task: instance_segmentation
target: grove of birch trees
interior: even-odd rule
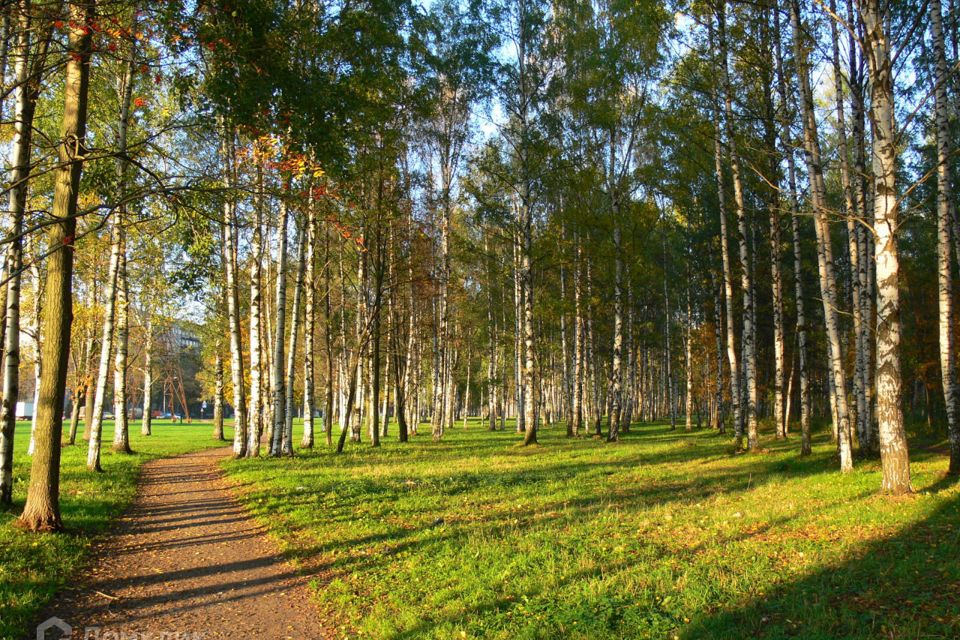
[[[102,456],[130,454],[130,428],[149,435],[170,323],[188,318],[203,344],[199,396],[213,408],[213,438],[230,437],[235,457],[294,456],[299,451],[442,438],[474,416],[489,430],[516,429],[518,443],[534,446],[541,428],[616,443],[638,422],[662,421],[670,429],[712,429],[730,440],[730,453],[762,453],[765,439],[790,439],[801,457],[819,432],[835,442],[837,472],[849,472],[864,458],[880,456],[884,493],[911,492],[907,427],[937,432],[949,440],[949,474],[960,474],[956,339],[960,225],[957,213],[960,8],[955,1],[542,0],[221,0],[155,3],[132,0],[13,0],[2,4],[0,117],[5,164],[2,245],[3,398],[0,436],[0,503],[12,503],[14,438],[30,437],[30,475],[20,525],[29,530],[60,530],[59,463],[62,446],[86,447],[89,473],[100,473]],[[32,429],[15,431],[17,402],[36,402]]]

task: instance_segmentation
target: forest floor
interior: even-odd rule
[[[21,531],[13,526],[14,519],[22,510],[29,478],[29,458],[26,454],[30,428],[29,423],[18,423],[15,436],[14,507],[10,510],[0,509],[0,639],[22,638],[28,631],[33,637],[32,628],[41,610],[55,594],[71,584],[88,559],[93,545],[130,505],[137,494],[137,482],[142,465],[156,459],[223,445],[212,439],[210,423],[174,424],[168,421],[153,420],[153,436],[144,437],[139,434],[139,420],[131,423],[131,445],[135,455],[115,454],[109,450],[113,427],[112,420],[104,423],[105,443],[101,461],[104,473],[96,474],[86,471],[86,445],[81,439],[80,446],[64,447],[61,464],[61,513],[67,530],[65,534],[32,534]]]
[[[434,443],[427,431],[403,446],[390,437],[380,449],[353,444],[339,457],[320,447],[290,460],[224,461],[228,474],[238,484],[241,500],[272,533],[289,559],[310,576],[323,615],[344,637],[429,638],[943,638],[960,636],[960,487],[943,476],[948,462],[937,442],[915,440],[911,455],[915,496],[897,499],[881,496],[878,460],[858,460],[855,472],[841,476],[827,434],[817,434],[813,456],[798,457],[799,440],[763,438],[764,453],[733,455],[729,437],[705,430],[688,433],[660,424],[636,426],[617,445],[590,438],[567,440],[561,426],[540,431],[540,446],[523,448],[512,431],[489,433],[473,421],[466,431],[459,426]]]

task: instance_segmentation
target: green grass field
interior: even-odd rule
[[[541,432],[539,448],[519,448],[511,431],[492,434],[473,424],[471,430],[454,429],[438,444],[423,434],[404,446],[388,438],[380,450],[353,444],[340,458],[322,449],[290,460],[230,461],[225,466],[244,492],[243,500],[270,529],[291,559],[316,576],[313,585],[325,615],[347,637],[398,638],[954,638],[960,632],[960,488],[944,479],[945,456],[915,447],[912,456],[916,496],[897,500],[877,495],[880,479],[877,461],[860,461],[854,474],[840,475],[825,434],[818,437],[813,457],[797,457],[798,441],[765,441],[766,453],[733,456],[729,440],[707,431],[688,434],[659,424],[637,427],[617,445],[590,439],[567,440],[559,427]]]
[[[152,437],[144,437],[139,434],[139,420],[131,423],[131,445],[136,455],[115,454],[109,450],[113,424],[108,421],[104,427],[106,441],[102,457],[103,474],[86,472],[86,443],[79,438],[81,445],[63,448],[61,479],[61,508],[67,534],[26,534],[11,525],[22,509],[29,476],[29,459],[26,455],[30,428],[29,423],[18,423],[15,439],[15,507],[9,511],[0,510],[0,638],[19,638],[25,635],[38,610],[50,600],[58,589],[64,586],[82,565],[95,535],[103,531],[113,519],[120,515],[135,496],[135,486],[140,465],[149,459],[177,454],[218,445],[212,438],[210,423],[175,425],[167,421],[154,420]]]
[[[567,440],[559,427],[541,431],[539,447],[519,448],[514,432],[488,433],[473,421],[467,432],[458,427],[437,444],[424,434],[403,445],[388,437],[380,449],[353,444],[339,457],[321,447],[292,459],[224,462],[249,508],[268,526],[288,557],[311,575],[323,616],[346,637],[397,638],[953,638],[960,634],[960,488],[944,478],[945,456],[929,447],[912,451],[915,496],[896,500],[880,496],[878,462],[860,461],[853,475],[839,475],[826,435],[818,436],[814,456],[798,458],[796,441],[765,441],[766,453],[732,456],[729,440],[710,432],[672,432],[663,424],[640,426],[614,446],[595,439]],[[62,507],[68,535],[29,535],[9,526],[25,494],[27,428],[18,429],[17,509],[0,515],[0,638],[22,637],[38,610],[78,571],[93,540],[133,499],[139,464],[151,458],[215,446],[208,423],[177,425],[159,422],[148,440],[132,432],[135,457],[103,453],[104,474],[86,474],[83,446],[64,449]]]

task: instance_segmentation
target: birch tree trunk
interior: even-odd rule
[[[949,78],[945,51],[940,0],[929,0],[930,25],[935,71],[935,101],[937,152],[938,289],[939,301],[939,342],[941,375],[944,394],[950,445],[949,474],[960,475],[960,426],[957,419],[956,392],[956,368],[953,332],[954,321],[950,224],[955,214],[951,186],[950,164],[953,152],[949,123],[950,106],[947,93]]]
[[[841,472],[851,471],[853,466],[846,395],[846,383],[841,350],[832,253],[827,216],[826,191],[823,176],[819,141],[805,48],[802,42],[803,32],[801,28],[799,0],[791,0],[790,7],[803,124],[805,156],[807,161],[814,215],[814,222],[818,245],[818,267],[828,344],[828,359],[830,367],[830,380],[834,388],[831,398],[831,405],[836,416]]]
[[[285,337],[288,235],[289,214],[285,201],[281,200],[279,214],[279,233],[278,262],[276,278],[276,293],[273,350],[271,366],[271,383],[273,410],[273,419],[269,451],[270,456],[281,456],[286,420],[284,367],[285,359]],[[294,320],[290,326],[296,325]]]
[[[222,346],[218,338],[216,346],[217,350],[215,357],[215,384],[213,408],[213,422],[214,428],[213,435],[214,439],[222,441],[225,440],[224,431],[224,366],[222,352]],[[148,402],[145,390],[145,397],[144,402],[146,407]]]
[[[143,375],[143,399],[141,425],[141,435],[150,436],[152,432],[152,384],[153,328],[152,315],[147,309],[147,314],[145,330],[146,334],[145,339]],[[214,415],[215,428],[219,423],[220,434],[218,439],[222,439],[222,394],[223,374],[222,359],[220,355],[218,341],[217,358],[215,371],[221,404],[218,424],[217,403],[215,394]]]
[[[834,84],[836,105],[837,131],[839,140],[840,172],[846,218],[851,289],[851,305],[853,318],[855,362],[853,381],[854,410],[850,421],[855,425],[863,424],[859,417],[866,412],[866,396],[864,384],[863,331],[862,305],[861,300],[862,295],[859,276],[860,269],[859,265],[860,255],[858,244],[858,229],[860,213],[857,209],[854,197],[850,172],[849,151],[846,123],[844,98],[843,71],[841,67],[836,20],[830,20],[831,32]],[[830,0],[830,10],[836,15],[836,0]]]
[[[530,197],[526,187],[521,197],[520,219],[521,245],[520,278],[523,290],[523,332],[524,364],[523,369],[524,405],[523,409],[525,426],[524,445],[537,443],[536,398],[534,374],[535,342],[533,310],[532,236],[532,213],[526,200]]]
[[[98,372],[96,381],[91,428],[87,459],[87,468],[91,471],[102,471],[100,461],[104,406],[114,335],[114,324],[116,312],[118,274],[120,266],[122,247],[122,228],[123,222],[120,218],[120,211],[116,211],[111,231],[111,254],[105,293],[105,303]]]
[[[132,99],[133,69],[135,57],[135,45],[132,46],[119,87],[121,108],[117,142],[119,186],[121,205],[116,211],[111,230],[111,255],[106,292],[103,333],[95,396],[87,463],[88,470],[102,472],[100,464],[103,412],[110,365],[110,358],[113,347],[114,329],[120,272],[123,264],[125,211],[125,205],[122,201],[125,189],[127,161],[125,157]],[[117,421],[119,416],[115,416],[115,433]]]
[[[743,424],[741,407],[740,378],[735,332],[733,275],[731,263],[727,225],[726,200],[726,191],[722,163],[722,141],[719,99],[714,90],[714,158],[717,187],[720,228],[721,257],[723,277],[724,298],[726,317],[726,349],[730,373],[731,405],[736,447],[742,448]]]
[[[788,420],[784,405],[785,351],[785,336],[783,316],[783,286],[781,268],[781,204],[780,189],[781,179],[780,166],[781,160],[777,154],[776,116],[774,102],[775,81],[773,77],[776,69],[775,58],[771,41],[773,35],[770,30],[770,9],[765,9],[762,14],[761,46],[769,52],[768,64],[762,71],[764,113],[763,122],[765,146],[769,149],[770,158],[768,163],[769,179],[772,184],[768,198],[770,264],[771,268],[771,304],[773,316],[774,388],[774,409],[773,414],[776,438],[786,438],[788,430]],[[786,403],[789,408],[789,390]],[[775,35],[779,39],[779,30]]]
[[[611,376],[611,391],[612,399],[607,442],[616,442],[619,438],[622,389],[622,368],[621,364],[623,343],[623,313],[622,290],[623,271],[620,222],[615,220],[614,225],[613,235],[615,270],[614,285],[614,326],[613,349]],[[614,215],[618,215],[615,208]]]
[[[12,143],[11,182],[9,194],[9,224],[10,244],[5,253],[8,281],[3,290],[3,347],[2,359],[3,371],[2,408],[0,408],[0,505],[12,505],[13,471],[13,450],[16,422],[16,407],[19,395],[20,339],[20,305],[23,262],[23,225],[31,160],[33,123],[39,84],[32,80],[30,56],[31,46],[30,2],[21,2],[17,8],[21,12],[15,46],[15,79],[18,85],[15,91],[14,138]]]
[[[285,404],[282,412],[284,419],[279,453],[286,456],[293,456],[294,385],[295,381],[297,347],[300,328],[299,323],[300,318],[301,300],[303,296],[305,269],[307,233],[305,228],[299,233],[298,262],[289,335],[289,349],[287,353],[285,390]],[[275,416],[275,430],[278,425],[278,420]],[[278,306],[278,326],[280,315]]]
[[[734,192],[734,201],[738,223],[738,236],[743,302],[743,316],[742,345],[744,353],[743,374],[746,390],[746,415],[742,417],[746,422],[748,447],[752,452],[759,448],[757,425],[757,402],[758,398],[756,374],[756,352],[753,303],[754,295],[750,264],[747,234],[748,230],[740,163],[735,133],[733,125],[732,92],[730,78],[724,9],[720,11],[718,18],[718,30],[722,57],[722,74],[724,89],[725,119],[728,151]]]
[[[92,30],[87,27],[94,19],[95,1],[69,3],[68,50],[70,54],[66,62],[63,118],[58,149],[59,164],[54,173],[54,196],[51,214],[53,219],[47,230],[47,245],[52,251],[47,261],[43,332],[44,338],[42,358],[46,364],[42,374],[38,411],[37,445],[32,464],[26,503],[18,524],[29,531],[56,531],[62,528],[59,506],[59,477],[63,406],[71,334],[72,304],[73,246],[75,237],[77,205],[82,167],[86,150],[84,143],[86,124]]]
[[[315,409],[314,386],[315,371],[314,352],[314,335],[316,324],[315,298],[316,294],[315,257],[316,229],[315,206],[312,198],[308,205],[305,233],[302,242],[306,245],[305,264],[305,273],[304,358],[303,424],[302,448],[312,449],[314,445],[314,413]]]
[[[239,312],[239,288],[237,280],[237,238],[238,234],[235,205],[230,199],[233,177],[233,134],[224,129],[221,144],[221,159],[226,195],[223,202],[223,240],[228,322],[230,341],[231,379],[233,390],[234,427],[233,454],[234,458],[243,458],[246,453],[248,431],[252,430],[248,423],[246,412],[246,397],[244,383],[244,372],[241,329]]]
[[[885,493],[900,494],[911,492],[909,457],[901,407],[902,389],[900,361],[899,261],[896,235],[898,230],[899,205],[896,188],[897,135],[894,110],[893,77],[889,38],[879,0],[860,0],[860,12],[864,27],[864,46],[871,77],[871,119],[874,129],[873,157],[875,254],[877,291],[877,412],[883,481],[882,488]]]
[[[774,10],[774,17],[777,87],[781,103],[781,142],[786,160],[787,170],[788,204],[790,212],[794,274],[794,283],[798,360],[800,383],[799,387],[801,423],[801,455],[809,455],[812,451],[810,425],[810,410],[809,377],[807,363],[807,339],[802,254],[801,250],[795,157],[790,133],[792,121],[789,105],[787,83],[784,71],[780,17],[780,10]],[[785,416],[785,429],[789,421],[790,416],[788,411]]]
[[[126,453],[132,453],[129,443],[129,423],[127,413],[127,372],[129,325],[128,290],[125,248],[124,242],[118,275],[116,345],[114,368],[114,431],[112,447],[115,452]]]
[[[261,282],[263,265],[262,230],[263,202],[262,183],[262,166],[258,160],[257,169],[257,190],[252,229],[250,274],[249,342],[250,360],[250,394],[248,440],[246,447],[246,457],[259,457],[263,418],[262,392],[263,388],[262,372],[261,309]]]

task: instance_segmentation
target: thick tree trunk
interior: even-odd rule
[[[897,243],[899,208],[896,186],[897,135],[894,110],[893,77],[889,38],[879,0],[860,0],[860,12],[864,25],[864,46],[871,77],[871,118],[874,128],[873,160],[875,253],[877,288],[877,411],[881,460],[883,471],[882,490],[887,493],[898,494],[911,492],[909,458],[901,405],[902,391],[900,355],[899,261]]]
[[[86,149],[84,143],[86,124],[92,30],[88,26],[94,19],[95,1],[89,0],[85,2],[70,2],[70,20],[64,90],[64,109],[58,153],[59,165],[54,173],[54,196],[51,214],[53,219],[47,231],[47,246],[53,251],[48,258],[45,291],[42,359],[46,362],[41,379],[36,448],[32,464],[26,505],[18,523],[21,527],[34,531],[54,531],[62,528],[59,506],[59,477],[63,406],[71,334],[72,308],[73,244],[75,238],[77,204],[82,166]]]

